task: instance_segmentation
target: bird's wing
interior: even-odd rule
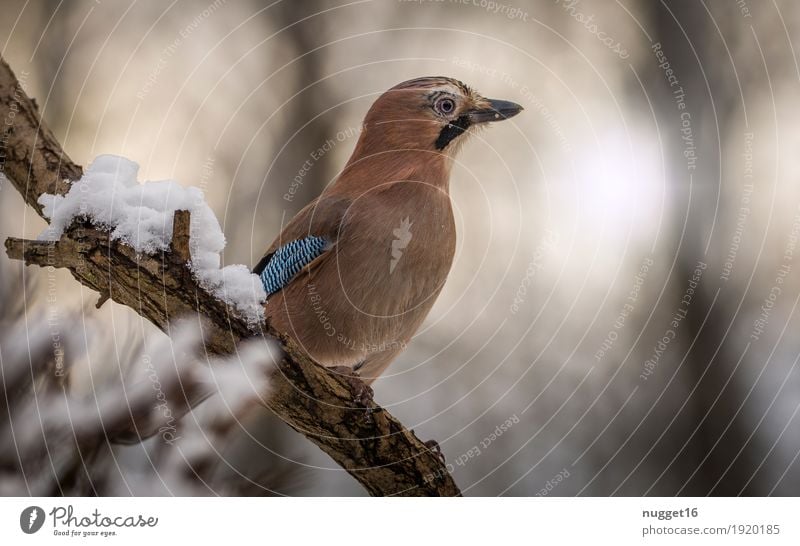
[[[344,214],[350,204],[349,200],[340,198],[323,196],[309,204],[292,219],[252,271],[260,277],[268,295],[275,293],[288,285],[303,268],[313,268],[336,245]]]
[[[310,236],[304,238],[291,241],[280,247],[270,255],[259,274],[265,289],[268,295],[278,291],[287,285],[302,268],[307,266],[324,252],[329,243],[325,237]]]

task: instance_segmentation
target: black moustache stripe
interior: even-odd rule
[[[449,123],[442,129],[435,144],[437,150],[443,150],[450,142],[463,133],[469,128],[471,123],[469,117],[465,115],[462,115]]]

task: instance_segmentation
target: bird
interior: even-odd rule
[[[446,282],[456,251],[456,230],[449,191],[450,175],[455,157],[469,134],[491,122],[506,120],[524,110],[521,105],[505,100],[487,99],[457,79],[441,76],[416,78],[397,84],[381,94],[367,111],[353,153],[332,184],[288,222],[252,271],[261,278],[267,297],[264,307],[266,322],[275,330],[293,340],[297,346],[321,366],[348,370],[369,386],[384,370],[404,350],[425,319]]]

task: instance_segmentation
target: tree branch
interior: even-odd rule
[[[8,256],[31,265],[67,268],[77,281],[101,294],[99,304],[109,298],[132,309],[167,333],[173,320],[195,313],[200,317],[207,350],[216,353],[231,353],[239,341],[257,335],[272,336],[280,341],[284,354],[272,383],[274,392],[265,404],[293,428],[311,440],[351,474],[373,495],[417,495],[452,496],[461,494],[438,455],[371,399],[371,389],[353,376],[338,374],[312,361],[287,338],[263,323],[254,329],[233,309],[206,291],[194,277],[187,263],[189,255],[189,212],[176,211],[171,249],[151,255],[138,254],[123,242],[111,240],[108,232],[86,221],[74,223],[56,243],[10,238],[5,242]],[[42,216],[38,199],[43,193],[66,194],[71,182],[80,178],[83,169],[71,161],[47,127],[40,121],[35,103],[28,98],[8,65],[0,57],[0,119],[4,120],[0,137],[0,169],[29,204]]]

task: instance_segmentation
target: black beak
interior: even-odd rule
[[[523,107],[513,102],[502,100],[488,99],[489,105],[488,107],[471,111],[468,115],[471,123],[480,123],[498,121],[508,119],[516,115],[522,111]]]

